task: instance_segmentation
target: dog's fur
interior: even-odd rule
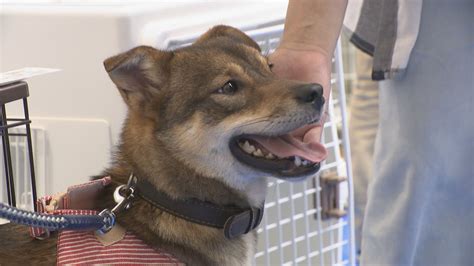
[[[142,46],[106,60],[104,64],[112,80],[117,86],[129,110],[123,129],[121,141],[112,164],[103,174],[111,176],[115,185],[109,186],[97,204],[97,209],[114,207],[112,193],[117,184],[126,183],[131,171],[139,178],[145,178],[154,184],[156,188],[177,199],[194,198],[220,205],[234,205],[242,207],[260,207],[265,199],[267,183],[263,172],[238,162],[229,151],[229,140],[236,135],[264,133],[271,135],[282,134],[301,126],[319,116],[320,112],[296,102],[293,89],[304,84],[299,82],[279,79],[272,73],[266,58],[260,54],[260,49],[254,41],[238,30],[224,26],[216,26],[198,39],[193,45],[173,51],[161,51],[150,47]],[[256,246],[256,231],[232,240],[225,239],[222,230],[192,223],[160,210],[141,200],[135,200],[132,208],[119,214],[118,222],[151,246],[167,251],[189,265],[250,265]],[[46,241],[28,240],[26,230],[17,231],[18,226],[8,225],[0,228],[2,243],[0,250],[0,262],[6,264],[17,262],[40,262],[55,263],[54,237]],[[238,91],[231,95],[216,92],[229,80],[236,80],[239,87]]]

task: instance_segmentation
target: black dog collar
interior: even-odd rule
[[[262,219],[264,211],[264,207],[258,208],[250,208],[244,209],[236,207],[226,206],[227,207],[220,206],[207,202],[195,199],[187,200],[180,200],[174,199],[162,192],[155,189],[151,183],[142,179],[139,180],[132,175],[127,185],[124,189],[129,188],[133,188],[133,194],[143,199],[155,207],[186,220],[195,223],[216,228],[220,228],[224,229],[224,234],[226,238],[231,239],[247,233],[257,227],[260,223]]]

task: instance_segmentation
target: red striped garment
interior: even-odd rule
[[[47,213],[45,208],[49,203],[52,199],[52,196],[46,196],[39,198],[36,203],[38,212],[41,213]],[[47,232],[47,230],[39,227],[30,227],[29,229],[31,237],[40,239],[44,238]],[[49,235],[49,231],[48,233],[47,235]]]
[[[49,195],[37,199],[36,205],[39,213],[44,213],[57,215],[63,213],[64,209],[73,210],[82,210],[93,209],[94,198],[108,185],[111,183],[111,178],[107,176],[100,179],[94,180],[81,184],[72,186],[68,188],[66,193],[59,193],[53,196]],[[30,227],[30,234],[33,238],[42,239],[49,237],[49,233],[48,230],[38,227]],[[69,212],[68,214],[78,214]]]
[[[96,237],[93,232],[71,231],[63,231],[59,233],[58,244],[58,251],[57,264],[60,265],[140,265],[184,265],[171,255],[161,251],[157,251],[148,246],[134,235],[129,232],[127,232],[122,240],[109,246],[104,246]]]
[[[123,238],[117,242],[106,246],[99,241],[92,231],[59,231],[57,247],[57,264],[60,265],[167,265],[185,265],[171,255],[160,250],[155,250],[147,245],[130,232],[126,232]],[[69,187],[66,193],[53,196],[46,196],[38,199],[37,204],[38,212],[56,215],[90,215],[99,213],[93,209],[94,198],[111,182],[110,176],[88,182],[87,183]],[[30,235],[35,238],[42,239],[49,237],[49,231],[42,228],[30,227]]]

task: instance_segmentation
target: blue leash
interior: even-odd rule
[[[115,214],[112,212],[106,209],[97,215],[54,215],[44,214],[23,210],[0,203],[0,217],[8,220],[13,223],[36,227],[44,228],[52,231],[61,230],[78,230],[97,231],[101,233],[107,233],[115,224]]]
[[[113,197],[118,199],[118,203],[112,210],[106,209],[102,210],[98,215],[52,215],[33,212],[20,209],[1,203],[0,204],[0,218],[6,219],[13,223],[20,224],[28,226],[45,228],[51,231],[60,230],[71,230],[96,231],[101,234],[106,233],[112,229],[115,224],[116,216],[115,214],[123,210],[127,210],[131,205],[131,201],[134,197],[135,188],[131,181],[133,176],[132,174],[128,183],[129,184],[118,186]]]

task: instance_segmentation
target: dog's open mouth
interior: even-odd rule
[[[277,136],[241,135],[232,139],[230,145],[230,149],[233,155],[241,162],[247,165],[273,175],[276,177],[287,178],[307,176],[315,173],[319,170],[321,161],[325,159],[327,152],[325,148],[311,135],[317,125],[308,125],[284,135]]]

